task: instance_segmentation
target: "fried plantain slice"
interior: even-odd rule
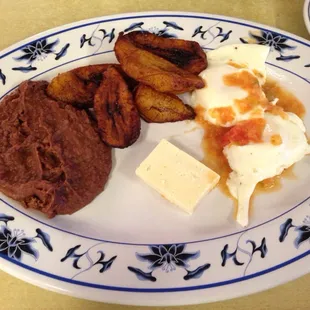
[[[131,41],[129,37],[120,33],[114,48],[116,56],[126,74],[141,83],[148,85],[158,91],[177,94],[191,91],[197,88],[204,88],[204,82],[200,77],[193,74],[178,67],[165,59],[137,47]]]
[[[54,99],[60,101],[74,105],[80,107],[91,107],[93,104],[93,98],[97,87],[95,83],[91,82],[90,83],[86,83],[82,80],[72,71],[68,71],[60,74],[53,78],[49,84],[47,88],[47,94]]]
[[[118,70],[118,71],[123,77],[128,86],[129,86],[130,90],[133,90],[138,84],[135,80],[128,76],[122,69],[120,65],[121,64],[108,63],[110,64],[87,65],[89,66],[80,67],[72,70],[79,78],[87,82],[92,82],[98,85],[99,86],[102,80],[103,74],[108,68],[112,66]]]
[[[102,140],[108,145],[119,148],[124,148],[133,144],[138,138],[140,134],[141,123],[139,113],[134,103],[132,94],[121,74],[113,67],[109,67],[103,74],[103,79],[99,87],[96,92],[94,99],[94,109],[98,123],[99,132]]]
[[[103,77],[103,73],[111,66],[115,67],[122,75],[132,91],[138,83],[130,77],[124,72],[119,64],[115,64],[109,63],[110,64],[86,65],[88,66],[79,67],[67,72],[59,74],[58,76],[53,79],[48,87],[48,95],[57,100],[74,105],[81,108],[88,108],[93,106],[93,100],[97,87],[99,87]]]
[[[107,70],[111,65],[120,67],[120,65],[107,63],[109,64],[86,65],[88,66],[79,67],[72,70],[70,71],[72,72],[79,78],[87,82],[93,82],[99,85],[102,79],[103,72]]]
[[[135,91],[135,102],[141,116],[145,121],[150,122],[157,123],[174,122],[186,120],[195,118],[195,113],[193,109],[188,105],[184,104],[176,95],[164,93],[159,92],[143,84],[139,84]]]
[[[206,69],[208,64],[206,54],[197,42],[179,39],[167,38],[143,31],[134,31],[126,34],[135,45],[139,48],[143,49],[163,58],[167,60],[181,68],[190,72],[194,74],[198,74],[205,69]]]
[[[117,70],[122,76],[130,90],[131,91],[133,91],[135,88],[139,83],[134,79],[126,74],[122,68],[121,65],[117,64],[118,65],[114,66]]]

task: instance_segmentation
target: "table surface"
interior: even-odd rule
[[[310,37],[304,25],[302,15],[303,0],[202,0],[198,1],[188,0],[115,0],[111,1],[101,0],[0,0],[0,50],[31,35],[63,24],[88,18],[120,13],[139,11],[165,10],[192,11],[226,15],[258,22],[273,26],[293,33],[310,40]],[[0,298],[2,310],[16,309],[20,310],[27,309],[84,309],[88,310],[99,309],[122,310],[129,309],[159,309],[159,307],[135,307],[105,304],[77,299],[47,291],[23,282],[0,271]],[[211,309],[215,310],[222,309],[309,309],[310,305],[310,273],[308,275],[286,284],[267,291],[244,297],[226,301],[209,304],[182,307],[182,309],[194,310]],[[180,309],[180,307],[169,307],[169,309]]]

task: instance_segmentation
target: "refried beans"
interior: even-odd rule
[[[17,90],[4,98],[0,104],[0,191],[9,197],[19,201],[27,208],[37,209],[51,218],[58,214],[71,214],[88,204],[103,190],[111,169],[111,148],[107,146],[101,141],[95,128],[87,116],[86,112],[53,100],[46,95],[47,82],[41,81],[36,82],[26,81],[19,86]]]

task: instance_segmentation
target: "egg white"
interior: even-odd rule
[[[250,199],[257,184],[265,179],[280,175],[283,171],[302,159],[307,154],[309,154],[310,148],[305,133],[305,128],[301,119],[296,115],[292,113],[286,113],[287,119],[282,118],[281,116],[265,113],[266,126],[263,135],[263,142],[241,146],[235,145],[229,145],[224,148],[224,153],[232,170],[227,181],[227,185],[231,193],[238,201],[238,205],[237,222],[244,226],[248,226],[248,215]],[[282,140],[281,145],[274,145],[269,141],[273,135],[280,135]]]
[[[240,113],[236,104],[236,100],[246,98],[249,93],[240,87],[225,85],[223,76],[240,72],[244,70],[248,71],[258,82],[261,87],[266,81],[266,71],[265,62],[269,52],[269,47],[255,44],[235,44],[221,47],[207,53],[208,63],[208,68],[200,73],[206,85],[204,88],[194,91],[192,95],[192,105],[194,108],[199,106],[204,109],[204,118],[212,124],[228,127],[232,126],[241,121],[253,118],[262,118],[264,113],[264,108],[259,106],[253,106],[253,109],[247,113]],[[221,123],[211,113],[212,109],[230,107],[233,109],[235,116],[233,120],[225,123]],[[243,67],[237,68],[231,65],[231,62]],[[264,96],[263,90],[261,89],[262,96]],[[255,108],[255,116],[253,116],[253,112]]]

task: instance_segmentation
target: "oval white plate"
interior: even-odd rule
[[[304,21],[308,31],[310,34],[310,0],[305,0],[304,5],[303,11]]]
[[[203,132],[192,121],[172,124],[143,124],[140,139],[129,149],[114,151],[114,168],[105,191],[89,205],[72,216],[59,216],[51,220],[34,211],[24,209],[17,203],[2,195],[0,205],[0,241],[1,269],[39,286],[63,293],[94,300],[126,304],[155,305],[170,305],[200,303],[230,298],[256,292],[288,281],[309,272],[310,210],[309,204],[310,158],[305,158],[295,166],[296,180],[283,180],[283,186],[280,191],[255,197],[249,229],[243,229],[233,221],[233,203],[217,189],[203,199],[193,216],[188,216],[171,205],[137,178],[134,172],[138,165],[163,137],[171,141],[199,159],[203,156],[200,145]],[[293,35],[261,25],[227,17],[194,13],[172,12],[149,12],[136,14],[126,14],[87,20],[53,29],[16,44],[0,53],[0,98],[9,92],[25,79],[49,79],[59,73],[83,65],[115,61],[113,47],[119,32],[143,29],[162,35],[196,40],[207,50],[226,44],[251,41],[272,46],[268,60],[268,71],[307,105],[309,101],[310,65],[309,42]],[[310,128],[310,113],[305,116],[305,124]]]

